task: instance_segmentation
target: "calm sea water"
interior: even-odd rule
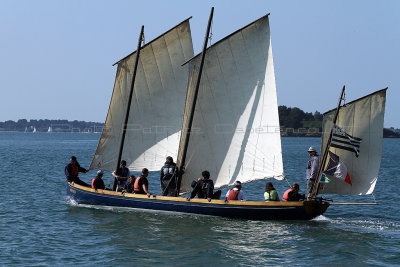
[[[312,264],[322,265],[391,266],[400,265],[400,207],[398,201],[400,139],[385,139],[380,175],[375,192],[375,197],[380,206],[331,206],[325,214],[311,221],[281,221],[263,222],[160,212],[147,212],[118,208],[84,207],[75,205],[66,199],[66,186],[63,170],[71,155],[76,155],[82,166],[87,167],[97,146],[99,134],[57,133],[0,133],[0,170],[1,176],[0,199],[0,265],[77,265],[82,266],[103,265],[107,266],[116,265],[208,266],[212,265],[225,266],[307,265]],[[308,156],[305,151],[311,145],[319,146],[320,138],[282,138],[285,173],[291,183],[298,182],[304,192],[304,171]],[[244,185],[246,199],[261,200],[265,181]],[[159,193],[158,173],[152,173],[150,177],[150,192]],[[374,201],[371,196],[356,197],[334,197],[339,201]],[[281,196],[289,184],[285,181],[272,181]],[[80,177],[87,182],[95,175],[93,171]],[[104,178],[108,184],[113,180],[107,173]]]

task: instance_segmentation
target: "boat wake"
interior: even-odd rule
[[[327,221],[331,221],[333,220],[329,218],[322,215],[320,215],[311,220],[312,221],[321,221],[325,222]]]

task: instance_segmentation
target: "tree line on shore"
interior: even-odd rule
[[[101,132],[104,123],[94,122],[59,120],[50,120],[46,119],[34,120],[21,119],[15,122],[11,120],[0,122],[0,131],[38,132]],[[317,111],[313,113],[309,112],[305,112],[299,108],[295,107],[287,107],[283,105],[278,107],[280,127],[282,136],[292,136],[317,137],[321,136],[323,115]],[[392,128],[388,129],[384,128],[384,137],[395,137],[400,138],[400,129],[396,129]]]

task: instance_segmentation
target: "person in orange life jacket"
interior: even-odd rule
[[[272,183],[270,182],[269,181],[266,185],[266,187],[264,195],[265,201],[280,201],[277,192],[274,187]]]
[[[199,178],[197,182],[193,181],[191,186],[193,187],[190,197],[187,198],[188,202],[190,199],[195,197],[197,194],[198,198],[204,198],[207,198],[209,202],[212,199],[220,199],[221,194],[221,190],[218,190],[214,193],[213,194],[214,186],[213,180],[210,179],[210,173],[207,171],[203,171],[202,174],[202,178]]]
[[[135,176],[132,174],[129,176],[128,183],[125,184],[123,192],[132,193],[134,192]]]
[[[135,181],[134,186],[134,193],[139,194],[147,194],[147,196],[149,196],[151,195],[148,190],[148,182],[147,177],[149,172],[147,168],[143,168],[142,171],[142,175],[138,177]]]
[[[125,160],[122,160],[119,168],[112,173],[112,174],[117,182],[113,184],[116,186],[114,188],[113,186],[113,191],[122,191],[123,188],[125,184],[126,184],[129,177],[130,173],[129,169],[126,166],[127,164]]]
[[[241,192],[242,185],[240,181],[236,181],[234,185],[235,187],[227,192],[226,196],[226,200],[244,200],[244,194],[242,190]]]
[[[299,185],[295,183],[294,183],[291,188],[291,189],[286,190],[282,198],[282,201],[298,201],[306,199],[304,194],[299,194]]]
[[[104,190],[105,189],[105,185],[103,180],[102,179],[103,175],[103,171],[101,170],[99,170],[96,177],[92,179],[92,188],[96,189],[94,190],[100,189]]]
[[[70,159],[70,163],[66,165],[65,170],[65,175],[68,182],[73,182],[80,185],[90,187],[90,185],[80,180],[78,176],[79,172],[81,172],[85,173],[89,171],[81,167],[77,160],[78,159],[74,156],[73,155]]]

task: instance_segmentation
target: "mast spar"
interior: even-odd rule
[[[143,39],[144,33],[144,25],[142,25],[140,34],[139,36],[135,61],[132,77],[132,79],[128,101],[124,124],[123,125],[123,129],[120,146],[116,169],[120,166],[124,144],[126,133],[127,126],[129,118],[129,115],[134,88],[135,81],[137,70],[141,45],[144,38]],[[116,190],[117,180],[118,179],[114,178],[113,189],[114,192]]]
[[[188,126],[186,130],[186,136],[184,144],[182,150],[182,154],[179,166],[179,171],[177,177],[175,196],[179,195],[181,181],[182,179],[182,174],[184,169],[187,151],[192,125],[196,103],[197,98],[199,89],[203,66],[209,37],[211,25],[213,17],[214,7],[212,7],[211,10],[208,23],[202,51],[200,67],[199,68],[199,72],[194,93],[193,102],[190,112],[189,117],[189,122]]]

